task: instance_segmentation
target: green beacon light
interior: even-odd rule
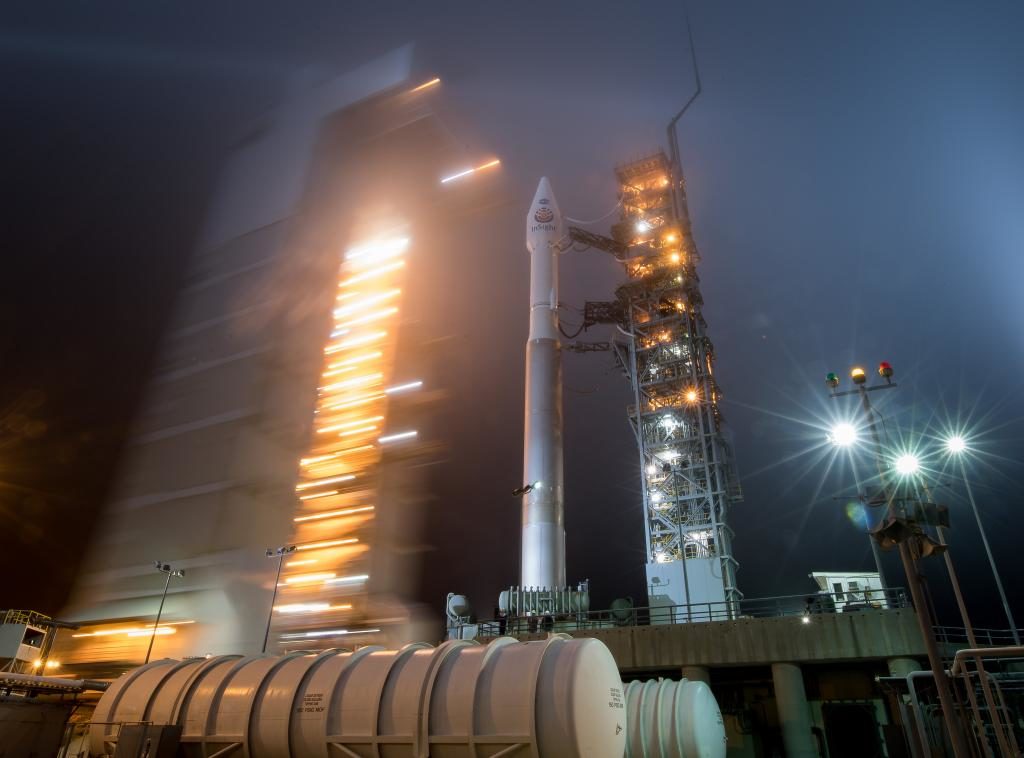
[[[837,374],[833,372],[829,372],[826,376],[826,385],[833,389],[837,387],[840,382],[839,378]]]

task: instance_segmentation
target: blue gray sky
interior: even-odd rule
[[[1024,419],[1020,241],[1024,236],[1024,95],[1023,9],[1013,2],[694,2],[689,7],[705,90],[681,124],[680,134],[710,331],[747,500],[733,511],[740,586],[750,596],[808,592],[808,571],[871,567],[867,544],[845,515],[852,479],[839,465],[828,475],[824,425],[847,412],[825,398],[824,373],[889,359],[902,387],[887,396],[883,411],[910,444],[924,444],[945,422],[961,420],[975,436],[978,497],[1006,574],[1017,573]],[[290,82],[337,72],[400,44],[415,42],[419,65],[444,79],[444,98],[472,127],[473,141],[501,156],[510,194],[523,206],[497,222],[487,255],[514,280],[526,276],[520,225],[539,175],[550,176],[563,209],[580,219],[600,216],[616,202],[612,166],[664,146],[664,125],[690,93],[692,78],[683,9],[679,2],[510,4],[452,3],[110,3],[99,6],[56,2],[6,10],[0,28],[4,144],[9,155],[6,271],[0,303],[3,420],[0,529],[11,563],[55,549],[70,556],[44,596],[55,607],[74,567],[74,552],[103,494],[212,188],[218,160],[238,124],[277,99]],[[636,459],[625,415],[626,389],[602,356],[571,356],[568,371],[568,514],[570,575],[593,578],[598,599],[642,591],[642,524],[635,505]],[[508,432],[501,449],[516,450],[520,432],[522,313],[512,312],[472,328],[489,331],[500,354],[479,379],[493,390]],[[979,622],[999,625],[975,533],[953,488],[948,489],[957,562],[970,579]],[[563,300],[608,299],[619,275],[612,262],[593,254],[565,258]],[[521,460],[515,454],[486,464],[496,481],[518,483]],[[466,580],[473,595],[512,581],[498,571]],[[470,561],[492,554],[496,540],[469,550]],[[459,580],[453,567],[430,590]],[[935,595],[948,592],[932,570]]]

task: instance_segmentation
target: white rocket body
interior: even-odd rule
[[[530,253],[530,315],[526,357],[525,431],[524,440],[524,483],[533,487],[523,496],[522,517],[521,586],[539,588],[565,587],[565,541],[564,518],[562,374],[558,321],[558,253],[556,245],[562,238],[562,218],[547,178],[542,178],[526,218],[526,246]]]

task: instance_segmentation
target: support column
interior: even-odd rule
[[[787,663],[773,663],[772,668],[773,682],[779,719],[787,758],[818,758],[817,744],[813,734],[810,709],[806,696],[801,669],[798,665]]]
[[[913,672],[922,670],[921,666],[915,659],[899,657],[900,658],[891,658],[887,660],[890,676],[904,678]]]
[[[915,720],[917,716],[907,696],[888,692],[887,698],[896,723],[902,728],[904,735],[910,746],[912,755],[929,755],[929,747],[921,744],[920,719]],[[906,679],[909,675],[923,669],[917,660],[905,657],[889,658],[887,664],[890,676]]]
[[[708,667],[704,666],[683,666],[681,672],[683,678],[690,681],[700,681],[710,686],[710,673]]]

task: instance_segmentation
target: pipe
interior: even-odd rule
[[[907,675],[906,680],[910,697],[913,707],[914,715],[917,728],[919,747],[923,755],[928,756],[932,755],[925,723],[920,702],[917,695],[915,680],[926,677],[935,677],[931,671],[916,671]]]
[[[979,671],[979,678],[986,704],[988,708],[999,747],[1003,755],[1011,755],[1010,747],[1005,734],[1001,716],[987,678],[984,674],[984,666],[980,656],[974,656],[975,668]],[[975,649],[978,647],[973,628],[950,551],[946,549],[943,555],[961,617],[970,646]],[[973,688],[968,686],[967,690],[973,713],[980,723],[981,717]],[[943,528],[939,525],[936,530],[940,545],[947,546]],[[926,483],[921,483],[927,500],[932,501],[931,493]]]
[[[1014,646],[1006,646],[986,648],[966,648],[957,651],[954,656],[954,661],[951,671],[951,675],[956,676],[961,673],[959,670],[965,657],[984,657],[991,658],[1024,656],[1024,646],[1012,645]]]
[[[23,688],[30,689],[36,687],[41,689],[58,688],[71,691],[82,691],[86,690],[99,691],[105,691],[109,686],[108,682],[84,679],[67,679],[59,677],[41,676],[16,673],[2,673],[0,677],[0,688]]]

